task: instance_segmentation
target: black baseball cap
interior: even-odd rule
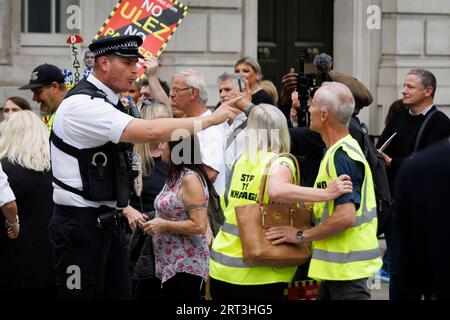
[[[54,65],[50,64],[43,64],[36,67],[31,74],[29,84],[23,86],[18,89],[22,90],[29,89],[35,89],[47,85],[51,84],[53,82],[64,83],[64,76],[61,69]]]
[[[89,49],[94,53],[95,57],[97,57],[108,54],[113,54],[125,57],[136,57],[144,59],[144,57],[138,51],[144,40],[139,36],[127,36],[107,37],[103,37],[93,42],[89,45]]]

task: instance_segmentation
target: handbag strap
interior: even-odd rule
[[[299,164],[297,158],[293,155],[289,153],[282,153],[272,157],[265,167],[262,179],[258,196],[257,203],[263,203],[263,198],[266,187],[268,176],[269,171],[272,165],[275,161],[276,160],[282,157],[286,157],[290,158],[293,162],[295,167],[296,173],[296,183],[300,183],[300,171]]]

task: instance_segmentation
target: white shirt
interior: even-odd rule
[[[109,142],[118,143],[123,132],[127,126],[134,118],[118,110],[103,99],[97,98],[92,99],[89,95],[75,95],[63,100],[56,112],[53,124],[53,132],[66,143],[79,149],[90,148],[101,146]],[[57,149],[52,143],[51,149],[52,172],[55,177],[68,185],[76,188],[82,190],[82,183],[77,159]],[[113,201],[107,201],[101,202],[89,201],[80,196],[53,184],[54,190],[53,199],[56,204],[83,207],[97,207],[104,205],[115,207],[116,203]],[[106,93],[108,100],[115,104],[119,102],[119,96],[92,75],[90,74],[87,80]]]
[[[5,173],[2,168],[1,163],[0,164],[0,207],[12,201],[16,200],[15,196],[9,184],[7,175]]]
[[[226,149],[225,154],[226,159],[225,164],[225,186],[231,178],[231,168],[238,156],[242,153],[244,148],[245,128],[237,130],[241,130],[230,144]],[[236,118],[232,125],[229,128],[227,135],[227,140],[234,132],[238,127],[241,124],[247,119],[245,113],[240,113]]]
[[[210,127],[197,133],[197,138],[198,136],[202,158],[202,162],[219,173],[213,185],[217,193],[221,195],[225,188],[225,154],[226,132],[227,129],[225,121],[224,123]],[[208,116],[213,113],[208,109],[201,117]]]
[[[425,108],[420,114],[422,114],[423,116],[427,116],[426,115],[431,109],[434,105],[435,104],[431,104],[431,105]],[[409,113],[410,115],[414,115],[411,110],[412,109],[409,109]]]

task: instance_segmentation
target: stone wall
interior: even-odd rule
[[[232,72],[235,61],[242,56],[247,55],[256,56],[257,42],[257,0],[182,0],[189,8],[189,12],[160,58],[161,68],[160,75],[162,79],[170,81],[170,76],[179,71],[189,68],[194,68],[204,73],[208,82],[209,104],[214,106],[219,100],[216,78],[225,71]],[[25,44],[27,40],[34,39],[34,35],[30,34],[24,36],[21,32],[20,26],[21,14],[20,1],[8,0],[0,0],[0,30],[2,34],[0,41],[0,101],[9,96],[16,95],[22,96],[31,101],[31,91],[19,91],[17,87],[28,81],[30,73],[35,66],[47,62],[52,63],[60,67],[69,66],[70,60],[70,53],[63,36],[57,37],[57,43],[42,43],[35,41],[31,44]],[[85,40],[85,46],[92,40],[96,33],[115,5],[116,0],[80,0],[82,9],[82,27],[81,34]],[[10,52],[13,45],[17,47],[16,51]],[[16,22],[12,25],[10,19]]]

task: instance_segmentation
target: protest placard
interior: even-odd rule
[[[111,13],[97,34],[95,40],[104,36],[137,35],[142,37],[144,41],[139,50],[142,55],[147,58],[154,56],[158,57],[166,47],[173,34],[188,12],[188,7],[181,3],[175,0],[120,0],[116,5]]]

